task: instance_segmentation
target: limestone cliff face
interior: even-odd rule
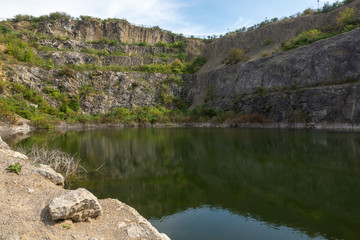
[[[164,105],[164,99],[159,96],[164,93],[168,96],[180,97],[182,86],[175,81],[176,75],[170,76],[165,74],[155,73],[131,72],[92,71],[82,72],[76,72],[73,77],[59,76],[59,70],[50,70],[50,71],[35,67],[15,66],[12,70],[12,74],[8,80],[25,85],[38,92],[54,107],[59,107],[61,103],[55,99],[43,93],[43,88],[57,89],[72,96],[80,96],[80,104],[82,112],[87,114],[104,113],[113,108],[120,107],[132,108],[138,106],[154,106],[158,104]],[[166,91],[163,89],[166,84]]]
[[[152,28],[140,27],[129,24],[127,21],[119,20],[110,21],[104,22],[94,19],[83,20],[83,21],[71,19],[65,19],[60,21],[52,22],[46,21],[39,24],[39,32],[49,35],[56,35],[67,36],[72,39],[89,41],[100,40],[106,37],[111,40],[117,40],[121,42],[131,43],[138,42],[144,42],[150,44],[155,44],[162,41],[169,43],[176,41],[165,32],[158,28]]]
[[[281,53],[268,57],[241,64],[223,66],[219,69],[201,72],[195,78],[188,96],[195,104],[204,103],[210,107],[235,110],[243,113],[258,112],[263,113],[270,120],[276,122],[286,121],[343,122],[359,123],[360,119],[359,89],[360,71],[360,28],[350,32],[327,39],[290,51]]]

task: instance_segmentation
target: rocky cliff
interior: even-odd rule
[[[170,36],[164,31],[158,28],[139,27],[132,25],[125,20],[116,20],[103,22],[99,20],[90,18],[82,21],[69,18],[60,21],[52,22],[42,22],[39,26],[38,31],[44,34],[51,35],[57,35],[70,37],[71,39],[82,40],[100,40],[106,37],[111,40],[116,40],[128,43],[141,42],[145,42],[149,44],[155,44],[161,41],[168,43],[176,42],[176,38]]]
[[[197,75],[192,88],[194,102],[204,102],[207,96],[206,104],[214,108],[231,109],[245,113],[254,112],[263,113],[272,122],[304,121],[311,122],[345,122],[358,123],[360,119],[359,93],[358,88],[360,77],[360,29],[356,29],[348,33],[343,34],[302,47],[298,49],[245,63],[223,67],[213,71],[203,72]],[[208,97],[211,90],[212,96]]]
[[[357,0],[328,12],[310,14],[269,24],[247,32],[231,33],[210,43],[197,39],[190,39],[156,28],[135,27],[123,20],[102,20],[91,18],[75,19],[67,16],[38,22],[24,21],[2,23],[3,37],[0,44],[0,54],[4,62],[0,76],[3,80],[0,86],[3,101],[23,117],[27,118],[27,114],[14,102],[23,99],[21,103],[34,111],[41,109],[52,118],[76,121],[85,119],[75,114],[95,115],[107,113],[118,108],[135,109],[139,107],[163,107],[175,110],[181,107],[183,112],[187,105],[192,109],[214,109],[204,113],[212,117],[218,111],[231,111],[238,115],[259,114],[262,123],[284,123],[287,127],[300,122],[304,127],[319,124],[337,123],[344,124],[358,124],[360,119],[360,110],[358,104],[358,88],[360,69],[360,30],[356,24],[351,25],[351,31],[339,30],[338,16],[347,9],[353,9],[359,22],[360,1]],[[292,40],[304,31],[315,30],[332,33],[331,37],[288,51],[283,48],[284,43]],[[233,49],[242,49],[244,57],[241,61],[226,65],[226,61]],[[144,120],[154,123],[158,119],[150,118]],[[204,112],[194,112],[203,117]],[[14,44],[18,44],[18,51]],[[191,117],[185,121],[192,121]]]

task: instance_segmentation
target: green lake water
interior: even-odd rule
[[[82,180],[72,184],[71,188],[85,187],[100,198],[116,198],[134,207],[160,231],[165,233],[173,240],[208,240],[223,239],[230,240],[249,239],[253,240],[260,239],[360,239],[360,133],[341,133],[321,131],[302,131],[247,129],[212,129],[200,128],[170,129],[120,129],[68,132],[63,134],[45,133],[37,133],[19,143],[28,146],[45,143],[52,148],[58,148],[82,158],[81,164],[90,172],[82,175]],[[99,171],[93,171],[100,167]]]

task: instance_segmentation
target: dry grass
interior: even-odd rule
[[[35,164],[40,164],[49,165],[56,171],[64,174],[66,179],[70,175],[76,173],[78,169],[80,160],[73,155],[69,154],[58,149],[49,149],[45,146],[33,145],[30,149],[26,149],[22,147],[18,147],[17,151],[21,152],[27,155],[31,161]]]

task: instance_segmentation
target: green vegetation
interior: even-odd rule
[[[242,32],[246,32],[254,30],[276,22],[299,17],[310,14],[322,13],[331,11],[339,7],[350,3],[356,1],[354,0],[344,0],[342,1],[337,1],[333,3],[325,2],[322,8],[314,10],[309,8],[304,10],[303,12],[299,12],[295,14],[288,17],[284,17],[280,19],[276,18],[270,19],[266,19],[263,21],[259,23],[249,27],[243,27],[238,29],[233,32],[226,33],[228,34],[232,33],[236,33],[238,34]]]
[[[223,63],[228,64],[235,64],[240,62],[244,60],[244,51],[241,49],[235,48],[231,50],[228,56],[223,62]]]
[[[69,224],[63,224],[61,225],[63,229],[68,230],[70,230],[72,226]]]
[[[65,13],[61,12],[53,12],[55,13],[51,13],[48,15],[43,15],[39,17],[35,17],[30,15],[22,15],[20,14],[15,16],[14,18],[10,19],[11,21],[16,22],[26,21],[33,22],[39,22],[46,21],[55,22],[56,20],[60,20],[71,19],[73,18],[69,15]]]
[[[21,163],[16,163],[13,165],[9,165],[7,169],[9,172],[13,172],[17,174],[18,175],[20,174],[22,167],[20,164]]]
[[[315,42],[319,40],[328,38],[339,34],[345,32],[349,31],[358,27],[360,27],[360,19],[357,13],[358,10],[354,8],[350,8],[346,7],[344,11],[340,12],[337,18],[337,26],[329,28],[323,30],[319,29],[315,29],[308,31],[304,31],[295,38],[287,42],[283,42],[281,47],[283,51],[289,50]]]

